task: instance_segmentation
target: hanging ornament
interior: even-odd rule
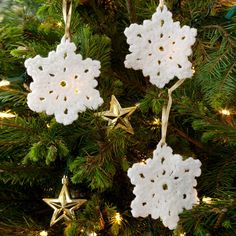
[[[189,77],[193,75],[192,65],[188,60],[188,56],[192,54],[191,47],[195,41],[196,29],[185,26],[181,28],[179,22],[173,22],[172,15],[167,9],[163,0],[160,0],[160,3],[156,11],[151,20],[144,21],[142,25],[133,24],[125,30],[127,41],[130,45],[131,54],[126,56],[125,66],[128,68],[139,69],[143,70],[144,76],[150,76],[150,82],[160,88],[164,87],[168,82],[176,76],[180,79],[172,87],[168,89],[168,104],[163,106],[162,113],[162,137],[153,154],[153,159],[147,159],[145,163],[135,163],[128,171],[128,175],[131,181],[135,186],[133,192],[137,197],[131,202],[132,214],[135,217],[146,217],[150,214],[153,219],[161,218],[164,225],[170,229],[176,228],[179,220],[179,214],[183,212],[183,209],[191,209],[193,205],[198,203],[197,192],[194,187],[197,185],[195,178],[201,175],[201,162],[192,158],[185,160],[179,154],[174,154],[171,148],[166,145],[166,138],[169,116],[172,104],[172,92],[176,89]]]
[[[66,9],[68,5],[66,0],[63,0],[63,11],[65,23],[65,35],[62,39],[60,44],[57,46],[56,51],[51,51],[45,59],[38,55],[34,58],[30,58],[25,61],[25,65],[28,74],[32,77],[33,81],[30,85],[31,92],[27,95],[27,103],[30,109],[37,112],[41,112],[45,111],[47,115],[54,115],[57,122],[65,125],[69,125],[78,118],[78,113],[83,112],[88,108],[95,109],[103,103],[103,100],[100,96],[99,91],[95,89],[98,83],[94,78],[100,76],[100,62],[89,58],[83,60],[81,55],[75,53],[76,47],[74,43],[70,42],[69,25],[71,14],[71,1],[70,4],[69,10]]]
[[[120,128],[124,130],[129,133],[134,134],[133,128],[132,127],[129,121],[129,119],[133,112],[136,110],[137,106],[122,108],[120,104],[114,95],[112,95],[110,103],[110,109],[109,111],[99,112],[94,115],[96,115],[101,116],[103,119],[108,121],[108,124],[111,129],[115,129]]]
[[[126,68],[132,68],[136,70],[142,70],[144,76],[150,76],[150,82],[160,88],[163,88],[171,80],[176,76],[180,79],[190,78],[193,74],[191,67],[192,65],[188,58],[192,52],[191,47],[194,43],[196,39],[197,30],[188,26],[180,27],[180,22],[173,22],[172,14],[164,4],[163,0],[161,0],[159,5],[153,15],[151,20],[145,20],[142,25],[132,24],[123,31],[127,38],[127,42],[130,46],[128,50],[132,53],[128,54],[124,63]]]
[[[143,163],[135,163],[128,171],[128,175],[131,181],[131,183],[135,185],[133,192],[137,197],[131,202],[132,214],[135,217],[146,217],[150,214],[153,219],[161,218],[165,226],[172,230],[176,228],[179,218],[179,214],[183,212],[183,209],[191,209],[193,205],[198,203],[197,192],[194,187],[198,184],[194,177],[200,176],[201,172],[200,165],[201,167],[201,162],[190,157],[189,159],[183,160],[182,156],[173,153],[172,149],[165,144],[163,146],[159,143],[153,154],[153,159],[147,159],[145,164]]]
[[[74,211],[76,210],[88,200],[84,199],[71,199],[67,185],[68,185],[68,178],[64,176],[62,180],[62,184],[63,184],[61,191],[58,197],[59,198],[54,199],[50,198],[45,198],[42,200],[48,204],[48,205],[54,209],[54,211],[53,215],[51,219],[50,226],[51,226],[58,222],[59,220],[64,219],[68,221],[75,219],[75,215]]]

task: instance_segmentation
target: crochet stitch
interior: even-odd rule
[[[162,88],[172,79],[176,76],[180,79],[190,78],[193,74],[192,69],[192,65],[188,58],[192,52],[191,47],[194,43],[196,39],[197,30],[188,26],[184,26],[181,28],[179,22],[173,22],[172,15],[165,5],[163,7],[159,5],[153,15],[151,20],[144,20],[143,25],[131,24],[124,32],[127,38],[127,43],[130,45],[129,50],[131,53],[127,55],[124,63],[126,68],[132,68],[136,70],[142,70],[144,76],[150,76],[150,82],[160,88]]]
[[[57,122],[66,125],[70,124],[78,118],[78,112],[84,112],[86,108],[95,109],[104,102],[100,96],[99,91],[95,89],[98,83],[94,78],[100,76],[100,62],[89,58],[83,60],[81,55],[75,53],[76,49],[76,45],[63,37],[60,44],[58,45],[56,51],[49,52],[48,57],[44,58],[38,55],[34,58],[30,58],[25,61],[25,66],[29,75],[33,77],[33,81],[30,85],[31,92],[27,95],[27,103],[30,109],[37,112],[41,112],[45,111],[47,115],[54,115]]]

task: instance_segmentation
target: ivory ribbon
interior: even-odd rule
[[[72,0],[63,0],[63,17],[65,25],[65,38],[70,40],[70,26],[72,11]]]
[[[164,0],[160,0],[159,3],[160,7],[164,7]]]
[[[182,80],[178,80],[169,90],[168,88],[168,101],[167,105],[163,106],[162,113],[162,126],[161,133],[162,137],[160,141],[161,145],[165,144],[166,142],[166,138],[168,123],[170,111],[172,104],[172,92],[180,86],[185,80],[186,79],[180,79]]]

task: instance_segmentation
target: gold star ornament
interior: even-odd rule
[[[133,112],[136,110],[137,106],[122,108],[120,104],[114,95],[112,95],[110,103],[110,109],[109,111],[99,112],[94,115],[96,115],[101,116],[103,119],[108,121],[108,124],[110,128],[115,129],[120,128],[131,134],[135,134],[134,133],[133,129],[129,121],[129,119]]]
[[[68,183],[68,179],[65,175],[62,180],[62,184],[63,184],[61,191],[58,197],[59,198],[54,199],[50,198],[45,198],[42,200],[48,204],[48,205],[54,209],[54,211],[53,215],[51,219],[50,226],[54,225],[56,223],[62,219],[64,219],[68,221],[75,219],[75,215],[74,211],[87,201],[86,199],[71,199],[69,193],[68,186],[67,188]]]

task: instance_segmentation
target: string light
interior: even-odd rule
[[[60,20],[58,23],[57,21],[57,26],[60,27],[62,27],[62,22]]]
[[[145,165],[146,164],[146,160],[144,159],[142,159],[140,163],[141,164]]]
[[[115,215],[115,223],[119,224],[120,225],[123,219],[120,214],[120,213],[117,212]]]
[[[154,125],[160,126],[161,124],[161,120],[158,118],[154,118],[154,121],[151,123]]]
[[[180,233],[180,235],[178,236],[186,236],[186,235],[185,231],[184,233]]]
[[[212,198],[208,197],[203,197],[202,199],[202,203],[203,202],[207,204],[212,204]]]
[[[0,87],[2,87],[10,85],[10,82],[6,80],[1,80],[0,83]]]
[[[16,116],[14,114],[7,112],[0,112],[0,118],[13,118]]]
[[[219,111],[222,115],[230,116],[231,115],[230,111],[226,109],[223,109]]]
[[[195,67],[193,65],[191,69],[193,74],[195,74]]]
[[[47,231],[44,230],[40,232],[40,236],[48,236],[48,235]]]
[[[96,236],[98,235],[94,232],[90,232],[92,233],[88,233],[88,236]]]

